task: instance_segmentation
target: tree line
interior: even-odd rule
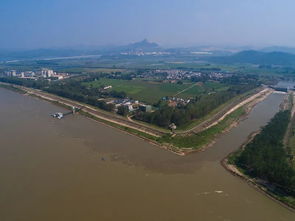
[[[113,111],[115,107],[113,104],[108,104],[105,102],[98,99],[100,98],[105,97],[126,98],[126,92],[108,91],[99,91],[99,89],[95,88],[88,87],[83,85],[81,79],[71,79],[59,82],[50,82],[46,80],[37,80],[23,79],[11,77],[0,77],[0,81],[2,82],[14,84],[27,87],[44,90],[45,91],[56,95],[74,100],[92,105],[107,111]]]
[[[179,105],[176,107],[171,107],[167,104],[161,105],[155,112],[151,113],[137,112],[134,117],[135,119],[143,121],[163,127],[167,128],[171,123],[181,126],[186,124],[193,120],[199,119],[203,117],[215,109],[222,104],[228,101],[236,96],[244,93],[257,87],[257,84],[245,84],[241,85],[233,85],[229,87],[226,91],[214,92],[204,95],[198,96],[191,100],[189,104],[185,105]]]
[[[241,168],[245,170],[248,175],[266,180],[272,183],[289,194],[295,197],[295,169],[290,165],[287,152],[286,151],[283,144],[283,139],[287,129],[290,118],[290,111],[281,111],[275,115],[273,119],[269,123],[269,124],[262,129],[261,133],[256,136],[249,144],[247,144],[243,151],[236,156],[234,160],[234,163]]]

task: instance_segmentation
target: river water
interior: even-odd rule
[[[4,89],[0,90],[0,221],[7,221],[109,221],[125,220],[132,221],[182,221],[199,220],[203,221],[228,220],[252,220],[263,221],[295,220],[295,214],[259,192],[240,179],[229,174],[220,164],[220,160],[230,152],[238,148],[250,133],[266,123],[277,111],[283,95],[273,94],[263,102],[257,105],[246,120],[226,134],[220,137],[214,146],[203,152],[182,157],[160,149],[138,138],[80,116],[81,115],[68,116],[62,120],[52,119],[48,114],[59,111],[66,111],[59,107],[37,98],[18,94]]]

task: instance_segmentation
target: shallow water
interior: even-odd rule
[[[269,120],[277,111],[283,95],[273,94],[263,102],[257,105],[248,118],[228,133],[220,137],[215,145],[203,152],[184,157],[180,157],[150,144],[138,138],[93,121],[79,115],[69,116],[61,120],[52,119],[49,115],[54,112],[66,110],[40,99],[22,95],[0,88],[0,221],[36,221],[125,220],[131,221],[202,220],[295,220],[295,214],[257,191],[241,180],[228,173],[220,164],[220,160],[243,143],[251,132],[257,130]]]

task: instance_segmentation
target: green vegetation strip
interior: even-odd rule
[[[295,208],[295,169],[290,162],[290,158],[295,157],[288,154],[284,145],[283,144],[283,139],[286,133],[289,121],[290,121],[290,110],[282,111],[275,115],[268,125],[263,128],[260,134],[256,135],[253,140],[246,145],[244,149],[238,151],[230,156],[229,163],[236,165],[241,172],[261,185],[266,189],[268,193],[281,201],[294,208]]]
[[[7,89],[20,93],[26,93],[24,91],[11,85],[1,84],[0,83],[0,87],[3,88]]]
[[[249,97],[257,93],[257,88],[255,88],[241,95],[238,95],[235,97],[220,105],[212,111],[203,117],[199,119],[193,120],[177,128],[177,132],[183,132],[187,130],[193,129],[195,127],[199,124],[211,118],[227,107],[228,107],[235,102],[240,102],[248,97]]]
[[[290,130],[288,135],[289,135],[287,143],[287,153],[289,154],[290,158],[291,165],[292,165],[295,170],[295,117],[293,117],[293,119],[291,121]]]
[[[163,136],[162,138],[158,139],[158,142],[163,143],[167,143],[171,144],[177,148],[180,149],[189,149],[196,150],[201,148],[211,143],[220,134],[230,127],[233,123],[238,121],[246,112],[245,113],[244,107],[241,107],[226,117],[226,118],[216,125],[208,129],[196,134],[188,136],[177,136],[177,135],[173,137],[169,135]]]
[[[157,138],[151,135],[128,127],[119,125],[120,124],[113,123],[94,116],[95,115],[89,114],[89,113],[82,110],[81,109],[79,113],[85,116],[90,118],[108,125],[113,127],[116,128],[120,129],[127,132],[138,136],[143,138],[148,139],[152,141],[156,141]]]
[[[169,134],[165,135],[162,137],[158,138],[143,132],[127,127],[116,124],[96,117],[84,111],[80,111],[81,114],[90,118],[98,121],[127,132],[149,140],[165,146],[169,146],[172,151],[179,152],[189,149],[193,150],[197,150],[204,146],[209,144],[219,135],[231,126],[235,122],[236,122],[246,113],[243,106],[228,116],[222,121],[218,124],[200,133],[188,136],[175,136],[173,137]]]

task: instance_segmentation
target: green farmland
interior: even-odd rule
[[[182,84],[168,83],[164,83],[148,81],[138,80],[122,80],[102,78],[102,79],[88,83],[86,85],[99,88],[99,87],[111,85],[113,90],[118,91],[124,91],[127,95],[129,97],[134,99],[143,101],[148,103],[153,104],[159,101],[162,97],[167,96],[174,96],[182,98],[187,98],[194,97],[199,94],[211,91],[217,91],[227,89],[227,87],[219,83],[213,82],[209,82],[204,84],[186,83]]]

